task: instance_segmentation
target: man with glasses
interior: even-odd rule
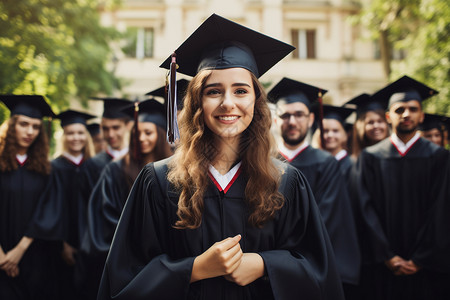
[[[352,299],[358,297],[353,295],[359,280],[360,255],[354,219],[352,210],[345,184],[345,180],[339,168],[338,161],[330,154],[322,150],[311,147],[306,138],[310,129],[314,123],[314,114],[311,110],[320,93],[324,94],[328,91],[310,85],[287,78],[283,78],[280,82],[275,85],[268,93],[269,100],[277,105],[276,111],[277,115],[275,122],[281,133],[282,141],[279,145],[279,153],[284,159],[303,173],[308,181],[325,224],[333,247],[339,272],[342,280],[346,299]]]

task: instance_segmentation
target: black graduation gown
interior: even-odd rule
[[[318,207],[328,232],[334,251],[337,266],[343,283],[358,284],[359,278],[361,259],[354,219],[345,181],[339,166],[338,162],[332,155],[325,151],[309,146],[288,162],[302,172],[306,178],[312,190]]]
[[[176,220],[178,196],[169,185],[166,179],[167,159],[144,167],[133,186],[119,222],[106,263],[99,291],[98,299],[232,299],[297,299],[301,297],[305,299],[343,299],[339,276],[335,268],[333,254],[324,226],[314,202],[314,198],[304,177],[295,169],[283,164],[284,173],[279,191],[285,196],[285,204],[273,220],[267,223],[260,229],[250,226],[247,222],[248,211],[244,201],[245,175],[241,173],[223,197],[211,180],[205,193],[202,223],[199,228],[192,230],[179,230],[172,228]],[[243,235],[240,244],[244,252],[257,252],[263,257],[268,278],[262,278],[244,287],[239,286],[220,277],[189,284],[194,259],[218,241],[237,234]]]
[[[117,224],[129,193],[130,189],[126,183],[127,181],[123,168],[124,158],[110,163],[104,168],[100,177],[91,194],[88,205],[88,226],[86,235],[81,248],[82,261],[90,262],[78,271],[84,273],[79,275],[80,284],[85,286],[85,299],[95,299],[106,259]]]
[[[367,299],[450,299],[449,287],[450,277],[450,261],[449,232],[450,228],[448,217],[442,217],[444,205],[448,206],[448,194],[443,189],[449,185],[448,170],[448,152],[421,137],[403,157],[399,153],[388,137],[376,145],[366,148],[359,157],[355,174],[357,184],[353,186],[359,196],[362,219],[365,225],[362,237],[362,247],[365,264],[363,269],[362,286]],[[412,260],[422,268],[417,274],[405,276],[396,276],[384,266],[384,261],[394,256],[398,255],[407,260]]]
[[[349,180],[351,171],[354,163],[349,155],[347,155],[338,161],[339,166],[344,176],[346,182],[350,181]]]
[[[27,170],[26,164],[11,172],[0,172],[0,243],[5,253],[14,248],[29,229],[34,212],[38,203],[39,197],[45,188],[48,176]],[[0,299],[6,299],[10,300],[21,299],[54,299],[55,295],[55,282],[54,265],[52,260],[55,256],[56,251],[53,244],[41,240],[35,239],[23,256],[19,264],[19,276],[15,278],[8,277],[4,271],[0,269]]]
[[[29,231],[30,236],[43,239],[65,241],[73,247],[79,250],[82,237],[86,227],[86,216],[87,202],[81,197],[80,188],[80,175],[85,167],[83,162],[78,166],[63,156],[60,156],[51,162],[52,168],[51,174],[45,190],[40,198],[40,202],[35,214],[33,224]]]
[[[81,192],[82,196],[87,202],[93,189],[99,178],[103,169],[107,164],[113,160],[113,157],[106,151],[102,151],[93,157],[87,160],[85,163],[84,169],[81,175],[82,187]]]
[[[45,190],[40,197],[40,201],[35,213],[33,223],[28,233],[32,237],[49,240],[59,241],[60,250],[56,258],[59,276],[58,278],[60,290],[61,298],[68,299],[75,299],[78,292],[74,285],[74,266],[70,266],[65,263],[61,257],[62,245],[62,240],[79,251],[81,240],[86,228],[86,201],[81,197],[80,188],[80,175],[85,164],[82,161],[78,166],[64,156],[60,156],[51,162],[52,168],[49,180]],[[77,256],[75,256],[76,264],[80,263]]]

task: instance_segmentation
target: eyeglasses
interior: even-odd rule
[[[290,113],[285,113],[278,116],[284,121],[289,121],[292,115],[296,120],[300,120],[305,118],[309,116],[309,112],[308,114],[301,111],[297,111],[292,114]]]

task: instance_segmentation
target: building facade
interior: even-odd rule
[[[147,92],[163,85],[167,71],[158,67],[212,12],[295,46],[296,50],[284,59],[260,78],[267,87],[284,77],[288,77],[329,90],[324,98],[324,102],[338,105],[363,92],[371,93],[383,85],[386,81],[376,47],[372,41],[364,39],[364,30],[348,22],[349,17],[357,13],[359,8],[353,1],[342,0],[157,0],[124,0],[121,8],[114,11],[106,11],[102,13],[102,21],[104,25],[117,27],[124,35],[124,39],[114,47],[116,53],[112,63],[115,74],[126,82],[122,92],[130,98],[141,97]]]

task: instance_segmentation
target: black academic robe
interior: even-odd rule
[[[351,171],[354,164],[353,161],[349,155],[346,155],[346,156],[339,160],[338,163],[342,173],[343,173],[345,181],[348,182],[349,180]]]
[[[448,206],[448,194],[443,189],[449,184],[448,171],[448,152],[421,137],[403,157],[388,138],[376,145],[366,148],[359,157],[354,176],[361,207],[361,215],[365,225],[362,240],[364,263],[362,285],[367,299],[450,299],[449,287],[450,277],[450,260],[449,233],[450,227],[447,217],[442,217],[442,209]],[[423,269],[414,275],[396,276],[384,266],[384,261],[394,256],[398,255],[407,260],[412,260]]]
[[[65,241],[73,247],[79,249],[86,226],[86,208],[87,201],[82,199],[80,191],[81,184],[79,175],[83,172],[84,164],[82,161],[78,166],[63,156],[60,156],[51,162],[52,169],[48,183],[40,198],[40,202],[35,212],[33,224],[29,231],[30,236],[38,238],[53,240]]]
[[[83,161],[78,165],[63,156],[60,156],[51,162],[52,169],[48,183],[40,198],[40,201],[35,213],[33,223],[27,235],[37,238],[49,240],[59,241],[60,249],[56,259],[59,277],[58,278],[61,298],[69,300],[76,299],[76,295],[79,294],[74,285],[74,273],[75,267],[69,265],[63,261],[61,254],[63,241],[79,251],[83,234],[85,233],[87,223],[86,219],[87,212],[86,201],[81,197],[80,188],[80,176],[84,166]],[[75,256],[76,265],[79,257]]]
[[[0,172],[0,243],[5,253],[14,248],[29,229],[33,215],[38,203],[39,197],[43,191],[47,182],[48,176],[27,170],[26,164],[11,172]],[[55,278],[53,259],[56,253],[54,245],[45,241],[35,239],[23,256],[18,266],[20,274],[15,278],[8,277],[4,271],[0,269],[0,299],[6,299],[10,300],[21,299],[55,299],[56,295]]]
[[[333,254],[326,232],[307,182],[301,173],[287,165],[280,165],[284,170],[279,190],[284,195],[285,201],[283,208],[277,213],[274,219],[268,222],[261,228],[255,228],[247,223],[248,209],[245,203],[244,191],[247,181],[245,174],[241,173],[226,193],[222,194],[210,180],[205,194],[202,222],[199,228],[191,230],[181,230],[172,228],[177,219],[176,213],[179,196],[167,181],[166,176],[168,159],[145,166],[136,180],[131,191],[119,222],[106,263],[99,291],[98,299],[233,299],[275,299],[282,300],[303,298],[308,299],[343,299],[339,276],[335,268]],[[267,276],[243,287],[239,286],[220,277],[203,280],[190,284],[190,279],[194,259],[215,243],[236,234],[242,234],[240,244],[243,252],[255,252],[260,254],[264,261]]]
[[[82,196],[87,202],[93,189],[97,182],[100,176],[103,169],[107,164],[113,160],[113,156],[112,156],[106,151],[102,151],[93,157],[87,160],[84,167],[83,173],[81,175],[82,187],[81,192]]]
[[[360,267],[361,259],[354,219],[346,184],[338,162],[332,155],[325,151],[309,146],[288,162],[302,172],[305,176],[312,190],[318,207],[327,229],[335,253],[337,266],[343,283],[354,284],[358,284],[359,280]]]
[[[126,176],[123,168],[124,158],[117,161],[113,161],[104,168],[100,177],[91,194],[88,205],[88,226],[86,235],[81,248],[81,254],[83,261],[89,262],[84,268],[84,270],[78,270],[84,273],[79,275],[80,284],[84,285],[85,299],[95,299],[106,259],[117,224],[131,187],[128,186]]]

